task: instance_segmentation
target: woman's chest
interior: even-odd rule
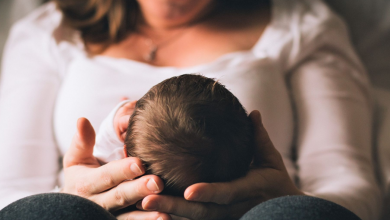
[[[257,109],[261,111],[265,124],[269,125],[268,129],[271,136],[278,136],[282,137],[280,145],[287,146],[290,141],[290,137],[292,133],[292,117],[289,97],[284,78],[266,58],[251,62],[247,62],[245,56],[241,59],[229,59],[221,60],[218,64],[207,66],[199,66],[189,69],[167,68],[157,68],[130,61],[108,59],[103,62],[85,60],[73,61],[63,82],[56,101],[54,120],[55,135],[62,152],[66,151],[76,130],[76,123],[78,118],[85,117],[90,120],[94,128],[98,130],[101,122],[116,105],[125,97],[131,100],[136,100],[140,98],[154,85],[165,79],[182,74],[191,73],[201,74],[207,77],[214,78],[226,86],[241,102],[248,112]]]
[[[241,51],[249,51],[254,47],[261,37],[269,22],[269,14],[261,11],[255,11],[246,15],[228,15],[217,17],[211,21],[183,28],[178,30],[164,31],[158,34],[151,30],[140,31],[129,35],[126,39],[119,43],[108,47],[101,55],[117,58],[121,58],[133,60],[159,66],[189,67],[211,62],[226,54]]]

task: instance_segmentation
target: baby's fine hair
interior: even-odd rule
[[[214,80],[200,75],[188,74],[170,78],[151,88],[137,103],[130,120],[125,140],[128,156],[139,157],[147,169],[147,173],[157,175],[165,181],[164,193],[183,196],[184,190],[192,184],[200,182],[221,182],[233,180],[246,174],[252,161],[254,150],[252,125],[246,111],[235,96],[221,84]]]

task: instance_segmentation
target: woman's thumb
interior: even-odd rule
[[[79,118],[77,122],[77,132],[74,136],[72,140],[71,145],[68,151],[64,157],[64,168],[75,165],[80,164],[88,165],[86,164],[94,165],[98,162],[93,155],[93,148],[95,144],[95,139],[96,135],[94,130],[91,124],[88,119],[84,118]]]
[[[257,166],[261,165],[270,166],[277,168],[279,168],[281,162],[282,162],[281,166],[284,167],[280,153],[276,149],[273,144],[266,130],[263,125],[260,112],[254,109],[249,116],[253,124],[254,129],[255,145],[255,149],[254,164]]]

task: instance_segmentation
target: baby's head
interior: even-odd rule
[[[197,75],[188,74],[168,79],[152,87],[137,103],[133,114],[130,119],[125,141],[128,156],[138,157],[143,161],[148,173],[160,176],[165,182],[164,193],[183,196],[184,190],[189,186],[198,182],[220,182],[233,180],[246,174],[251,163],[254,149],[252,124],[245,110],[236,97],[222,85],[212,79]]]

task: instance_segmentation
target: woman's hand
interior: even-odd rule
[[[117,135],[119,139],[120,139],[123,143],[125,138],[128,125],[130,117],[132,114],[135,108],[137,101],[132,101],[128,103],[127,103],[120,108],[118,110],[115,115],[114,120],[114,128]]]
[[[111,212],[134,204],[138,201],[149,195],[155,195],[162,191],[164,186],[162,180],[156,176],[152,175],[143,176],[134,180],[130,180],[142,175],[145,171],[139,158],[127,158],[120,160],[111,162],[103,166],[101,166],[93,155],[93,149],[95,141],[95,133],[93,128],[89,121],[84,118],[80,118],[77,123],[78,132],[74,137],[68,152],[66,153],[63,161],[65,176],[65,182],[62,192],[77,195],[93,201],[107,210]],[[171,219],[169,215],[157,212],[147,212],[138,210],[117,216],[118,219],[157,219],[160,217],[165,220]]]
[[[288,174],[285,167],[280,154],[275,148],[262,124],[259,111],[254,111],[249,115],[255,127],[256,149],[253,167],[246,176],[231,182],[217,183],[197,183],[187,188],[184,194],[184,198],[160,195],[150,195],[145,197],[142,202],[137,204],[138,208],[151,211],[152,210],[172,214],[173,219],[237,219],[256,205],[264,201],[281,196],[292,195],[304,195],[293,183]]]

